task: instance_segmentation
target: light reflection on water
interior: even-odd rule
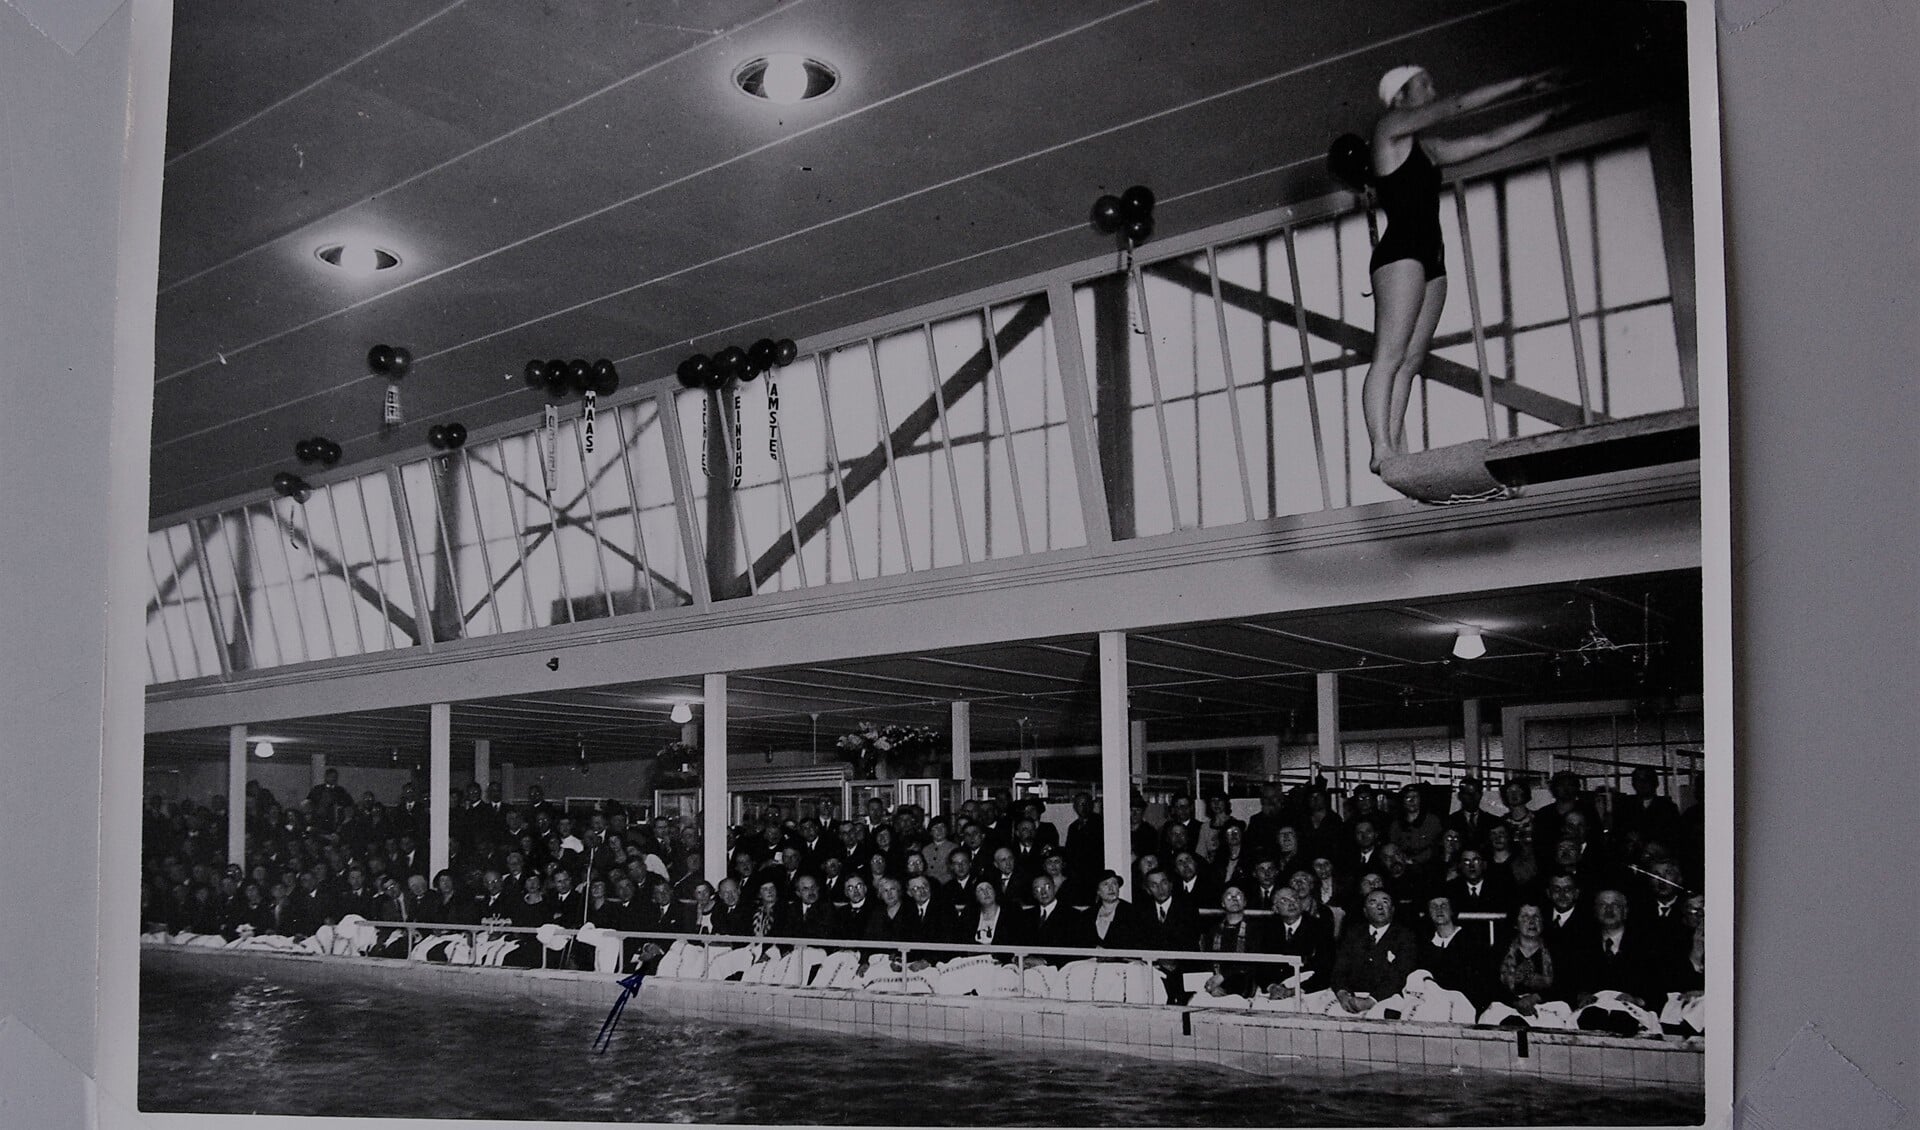
[[[996,1052],[818,1033],[751,1029],[700,1021],[649,1017],[630,1007],[606,1056],[590,1051],[601,1011],[507,997],[481,1003],[405,989],[376,994],[357,987],[283,986],[235,974],[146,972],[141,981],[140,1103],[142,1110],[387,1117],[468,1117],[631,1121],[939,1125],[1433,1126],[1694,1123],[1703,1115],[1700,1100],[1505,1081],[1486,1077],[1348,1076],[1335,1082],[1273,1080],[1206,1065],[1164,1064],[1093,1054]]]

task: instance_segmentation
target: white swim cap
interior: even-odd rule
[[[1381,79],[1378,86],[1378,95],[1383,106],[1391,108],[1394,100],[1403,87],[1417,75],[1426,73],[1425,68],[1417,65],[1405,64],[1390,69]]]

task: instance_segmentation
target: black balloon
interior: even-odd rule
[[[289,472],[282,471],[275,474],[272,480],[273,489],[283,497],[291,495],[299,481],[298,477]]]
[[[546,363],[547,393],[554,398],[564,398],[569,391],[568,378],[568,363],[562,359],[552,359]]]
[[[590,363],[582,359],[576,359],[569,363],[566,374],[569,385],[574,392],[585,393],[591,385],[592,367]]]
[[[703,354],[694,354],[682,360],[676,370],[676,375],[679,381],[684,387],[691,389],[702,387],[706,373],[711,370],[711,361]]]
[[[593,362],[590,381],[590,388],[596,395],[605,396],[615,391],[618,386],[618,376],[617,369],[613,362],[604,358]]]
[[[777,364],[783,367],[790,364],[797,358],[798,352],[796,343],[791,339],[782,338],[776,344],[776,353],[775,360]]]
[[[444,435],[446,445],[451,448],[459,448],[464,444],[467,438],[467,430],[462,423],[454,422],[445,426]]]
[[[1151,218],[1156,202],[1155,194],[1144,185],[1136,185],[1125,190],[1120,199],[1123,218],[1130,221]]]
[[[389,376],[395,380],[405,376],[410,369],[412,359],[409,351],[403,348],[396,348],[391,351],[391,363],[389,369]]]
[[[447,428],[443,425],[435,424],[429,428],[427,437],[430,445],[436,449],[444,449],[448,444]]]
[[[755,370],[764,372],[771,369],[776,362],[778,351],[777,343],[769,338],[761,338],[754,342],[749,351],[749,358]]]
[[[1124,220],[1121,199],[1111,194],[1102,194],[1093,204],[1090,215],[1090,220],[1094,227],[1103,234],[1113,234],[1118,232]]]
[[[368,366],[374,373],[388,373],[394,365],[395,357],[395,351],[392,347],[382,344],[377,344],[368,351]]]
[[[302,439],[297,442],[294,449],[297,460],[303,463],[312,462],[319,457],[314,445],[316,441],[309,439]]]
[[[1349,133],[1341,136],[1332,143],[1327,155],[1327,167],[1330,174],[1343,185],[1356,192],[1362,190],[1371,177],[1371,163],[1369,146],[1365,140],[1357,135]]]
[[[325,439],[320,439],[315,441],[320,445],[317,453],[319,459],[324,465],[331,466],[337,463],[343,455],[343,449],[338,443]]]
[[[724,379],[730,379],[738,376],[745,368],[748,360],[746,352],[738,346],[731,345],[718,352],[713,359],[714,369]]]
[[[527,385],[533,388],[540,389],[546,386],[548,379],[546,363],[537,359],[528,361],[523,373]]]
[[[1144,242],[1150,238],[1153,232],[1153,221],[1150,216],[1128,219],[1123,229],[1125,236],[1129,242],[1136,245]]]

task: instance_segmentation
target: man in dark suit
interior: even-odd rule
[[[1023,816],[1014,824],[1011,847],[1013,851],[1017,869],[1029,877],[1039,874],[1042,870],[1042,858],[1046,851],[1038,836],[1038,825],[1030,818]]]
[[[1635,893],[1632,910],[1636,926],[1654,935],[1658,949],[1670,964],[1677,964],[1687,958],[1693,937],[1693,926],[1686,918],[1684,874],[1679,864],[1671,860],[1662,860],[1649,866],[1642,889]]]
[[[1462,778],[1456,787],[1460,808],[1447,816],[1444,827],[1459,833],[1463,847],[1471,848],[1482,846],[1485,842],[1487,829],[1498,819],[1480,808],[1483,791],[1480,779],[1470,775]]]
[[[375,903],[379,897],[378,891],[369,880],[365,868],[354,864],[346,870],[346,891],[341,897],[339,908],[342,915],[355,914],[368,919],[374,918]]]
[[[1092,883],[1104,868],[1104,851],[1102,829],[1095,811],[1091,794],[1078,791],[1071,800],[1075,818],[1068,826],[1062,849],[1069,875],[1078,883]]]
[[[1276,854],[1278,829],[1291,821],[1284,809],[1284,788],[1279,782],[1268,781],[1261,786],[1261,808],[1250,816],[1246,824],[1245,844],[1256,858],[1268,858]],[[1264,907],[1270,904],[1262,900],[1259,905]]]
[[[1001,904],[1009,906],[1020,907],[1031,905],[1030,891],[1031,875],[1018,869],[1014,848],[1002,846],[994,850],[992,858],[992,870],[985,876],[995,883]]]
[[[1471,913],[1495,913],[1503,917],[1491,933],[1484,923],[1476,921],[1462,922],[1463,927],[1470,929],[1478,940],[1492,946],[1503,947],[1507,939],[1506,924],[1516,903],[1517,893],[1504,877],[1490,873],[1485,852],[1480,848],[1469,846],[1462,851],[1458,861],[1461,877],[1445,885],[1441,892],[1448,898],[1455,916]]]
[[[1571,1001],[1576,1010],[1592,1002],[1596,993],[1608,990],[1618,991],[1630,1003],[1656,1011],[1664,1004],[1671,967],[1661,956],[1654,933],[1628,926],[1629,904],[1626,894],[1607,888],[1597,893],[1593,903],[1596,928],[1583,944],[1573,945],[1565,955],[1553,950],[1557,968],[1564,968]]]
[[[626,921],[619,929],[650,933],[673,933],[681,931],[683,917],[676,906],[671,885],[656,877],[645,889],[625,915]],[[661,941],[662,948],[668,943]],[[595,923],[603,926],[607,923]]]
[[[1145,881],[1148,898],[1140,907],[1141,932],[1144,939],[1142,948],[1175,951],[1195,950],[1201,926],[1196,908],[1176,897],[1173,879],[1166,871],[1155,870],[1147,875]]]
[[[1079,948],[1092,946],[1091,932],[1084,914],[1059,902],[1053,880],[1045,874],[1036,877],[1030,882],[1034,906],[1025,914],[1024,943],[1037,946]],[[1052,964],[1060,964],[1064,958],[1053,958]],[[1039,958],[1029,958],[1030,965]]]
[[[1364,922],[1350,925],[1337,945],[1331,985],[1342,1008],[1349,1013],[1363,1013],[1379,1001],[1399,993],[1413,970],[1417,945],[1414,935],[1404,926],[1394,921],[1395,899],[1383,889],[1368,893],[1363,905]]]
[[[1659,795],[1659,774],[1652,766],[1639,766],[1633,770],[1630,778],[1632,794],[1613,798],[1613,832],[1623,843],[1630,836],[1642,843],[1656,842],[1666,845],[1670,851],[1678,849],[1681,816],[1674,802],[1668,797]]]
[[[817,875],[822,874],[825,859],[830,856],[843,859],[841,845],[825,835],[817,819],[810,817],[800,822],[797,841],[795,846],[799,849],[802,869]]]
[[[1272,859],[1261,859],[1254,866],[1251,880],[1245,888],[1249,906],[1261,908],[1273,907],[1276,893],[1283,888],[1278,866]]]
[[[1329,921],[1307,917],[1302,901],[1290,887],[1280,887],[1270,904],[1275,912],[1264,938],[1268,952],[1301,957],[1299,970],[1302,976],[1298,989],[1302,995],[1326,988],[1335,962],[1335,942]],[[1259,976],[1267,981],[1270,999],[1288,999],[1295,995],[1295,989],[1287,983],[1288,971],[1280,966],[1261,966]]]
[[[934,896],[937,902],[949,908],[957,921],[968,916],[976,902],[972,888],[981,878],[973,872],[972,857],[964,848],[957,847],[949,852],[947,863],[948,879],[944,882],[936,885]]]
[[[752,885],[755,891],[766,882],[774,882],[783,902],[790,901],[794,896],[795,885],[803,872],[801,851],[797,846],[788,845],[780,849],[775,861],[755,874]]]
[[[1379,825],[1374,817],[1358,817],[1348,823],[1353,844],[1346,857],[1343,872],[1356,877],[1371,872],[1384,872],[1383,854],[1379,834]]]
[[[837,929],[833,919],[833,906],[822,900],[819,882],[813,875],[803,873],[795,880],[793,898],[782,906],[781,918],[776,927],[777,932],[787,936],[803,938],[828,938],[837,936]]]
[[[1582,897],[1582,891],[1576,877],[1565,872],[1549,877],[1544,888],[1548,905],[1543,925],[1543,939],[1550,953],[1557,957],[1583,945],[1597,927]]]
[[[518,894],[509,890],[500,871],[489,869],[483,874],[483,890],[475,900],[475,920],[484,925],[513,925],[515,904],[520,902]]]
[[[1345,859],[1350,852],[1352,843],[1345,822],[1332,808],[1330,796],[1324,788],[1312,788],[1306,795],[1305,813],[1295,826],[1301,843],[1302,854],[1308,858],[1324,857],[1337,863]]]
[[[1174,896],[1197,911],[1206,908],[1219,906],[1220,889],[1201,869],[1198,858],[1191,851],[1181,851],[1173,857]]]
[[[894,926],[899,941],[943,944],[953,942],[958,925],[945,907],[933,902],[931,881],[925,875],[915,875],[905,885],[905,904],[897,916]],[[908,968],[920,968],[953,957],[951,953],[939,951],[917,952],[910,951],[907,955]]]
[[[835,936],[841,938],[858,939],[866,936],[868,920],[873,912],[875,904],[870,897],[867,881],[858,874],[848,875],[845,881],[846,903],[835,907]]]

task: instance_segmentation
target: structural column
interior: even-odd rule
[[[727,837],[729,799],[728,776],[728,683],[726,674],[708,674],[704,679],[703,733],[702,738],[703,768],[701,778],[702,855],[709,881],[717,883],[726,875],[729,858]]]
[[[1480,773],[1484,756],[1481,737],[1480,700],[1476,698],[1463,699],[1462,709],[1464,761],[1468,771],[1475,774]]]
[[[957,783],[958,801],[963,802],[970,795],[971,735],[970,703],[962,700],[950,703],[951,763],[951,775]]]
[[[491,739],[477,739],[474,743],[473,758],[474,756],[473,780],[481,786],[483,791],[491,784]]]
[[[503,798],[510,803],[515,795],[515,767],[513,762],[502,761],[501,766],[501,772],[500,776]]]
[[[317,752],[310,755],[311,785],[318,785],[323,783],[327,765],[326,754]]]
[[[247,772],[247,726],[234,725],[229,728],[228,768],[227,861],[246,867],[246,794]]]
[[[1317,708],[1317,734],[1316,759],[1324,768],[1340,765],[1339,677],[1337,673],[1324,672],[1316,674]]]
[[[429,763],[427,797],[429,808],[429,878],[449,866],[450,859],[449,841],[450,829],[450,704],[435,703],[430,706]]]
[[[1134,782],[1144,782],[1148,771],[1147,758],[1147,727],[1144,719],[1131,722],[1129,729],[1130,769]]]
[[[1124,632],[1108,631],[1099,634],[1099,690],[1101,761],[1101,814],[1105,865],[1124,875],[1131,873],[1130,826],[1134,732],[1129,725],[1126,637]],[[1138,892],[1129,892],[1137,900]]]

